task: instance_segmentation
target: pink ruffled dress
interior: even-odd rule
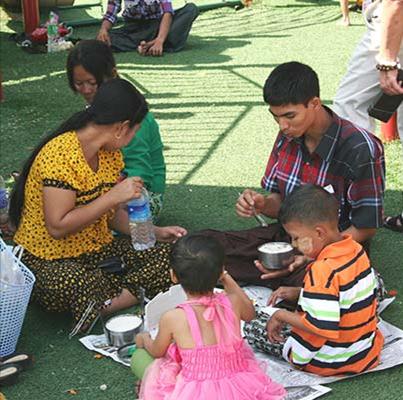
[[[140,400],[276,400],[283,399],[286,395],[285,389],[279,384],[271,380],[264,372],[255,358],[251,349],[241,337],[238,319],[233,312],[231,303],[225,294],[221,293],[216,295],[202,297],[196,300],[188,301],[178,306],[184,310],[195,345],[192,349],[179,348],[176,344],[171,344],[165,356],[155,360],[148,368],[141,383]],[[196,315],[192,307],[194,305],[202,305],[206,307],[202,317],[208,321],[212,321],[217,341],[216,345],[204,345]]]

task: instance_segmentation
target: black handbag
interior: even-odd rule
[[[118,275],[122,275],[126,273],[127,271],[126,266],[122,259],[120,257],[114,256],[109,258],[105,259],[98,263],[98,268],[99,268],[106,273],[112,273]]]

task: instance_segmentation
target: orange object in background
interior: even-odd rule
[[[23,14],[24,28],[25,34],[29,35],[38,27],[40,23],[39,4],[39,0],[21,0],[22,10]]]
[[[391,117],[387,123],[381,123],[381,130],[382,140],[385,142],[393,141],[394,140],[399,139],[398,131],[397,126],[397,113],[395,112],[392,117]]]

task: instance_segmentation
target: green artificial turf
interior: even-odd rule
[[[238,191],[246,187],[258,188],[277,129],[262,99],[262,85],[273,67],[285,61],[296,60],[310,64],[318,73],[321,81],[321,95],[325,104],[330,104],[356,42],[364,32],[361,15],[352,13],[352,27],[345,28],[335,25],[340,13],[337,1],[269,0],[237,12],[229,7],[203,13],[196,21],[186,49],[179,54],[167,54],[160,58],[143,58],[134,53],[116,55],[120,75],[130,80],[144,92],[159,123],[166,148],[168,184],[161,224],[180,224],[192,231],[201,228],[236,229],[253,226],[253,221],[245,221],[235,216],[234,205]],[[15,29],[21,30],[21,23],[9,20],[3,11],[0,31],[1,47],[1,67],[5,100],[0,106],[1,120],[0,174],[6,174],[21,167],[21,163],[45,132],[55,127],[72,113],[83,108],[84,102],[69,90],[64,73],[66,53],[30,55],[18,48],[7,36]],[[71,397],[66,391],[74,387],[78,392],[76,399],[134,399],[134,379],[130,370],[107,359],[97,359],[75,339],[69,340],[67,336],[71,323],[69,315],[44,313],[38,306],[30,305],[18,345],[18,350],[34,353],[36,360],[35,368],[21,375],[19,384],[3,390],[8,399],[67,399]],[[397,300],[384,314],[385,319],[403,329],[402,306],[403,281],[402,264],[403,235],[380,229],[371,247],[373,263],[383,275],[388,288],[399,290]],[[401,367],[332,384],[331,399],[399,399],[403,380]],[[396,214],[402,210],[402,147],[398,141],[385,146],[387,167],[386,214]],[[75,28],[75,37],[90,38],[96,35],[96,26],[85,28]],[[101,383],[109,386],[105,392],[99,389]]]

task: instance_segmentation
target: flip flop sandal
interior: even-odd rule
[[[33,356],[29,354],[23,353],[14,353],[10,355],[9,356],[0,358],[0,366],[6,366],[11,364],[15,365],[19,367],[21,371],[23,371],[32,367],[33,365]]]
[[[13,364],[9,363],[11,364],[6,364],[0,365],[0,386],[8,386],[13,384],[17,381],[20,370],[18,366],[18,365]]]
[[[399,215],[391,217],[387,217],[384,219],[384,223],[383,225],[384,227],[392,230],[398,232],[403,232],[403,217],[400,213]]]

